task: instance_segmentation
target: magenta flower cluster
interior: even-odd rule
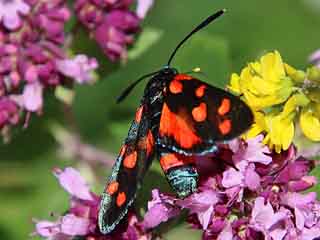
[[[197,192],[182,200],[171,195],[161,193],[156,188],[152,193],[152,199],[148,205],[148,210],[142,223],[145,229],[150,229],[180,214],[183,209],[189,210],[188,221],[192,227],[203,231],[203,239],[232,240],[258,239],[275,240],[313,240],[320,237],[320,203],[316,198],[316,192],[301,193],[316,184],[315,176],[307,176],[313,166],[313,161],[297,156],[295,147],[291,146],[289,150],[280,154],[271,153],[268,148],[261,145],[262,135],[257,138],[246,142],[235,140],[229,144],[220,146],[218,153],[210,158],[202,158],[197,160],[201,178],[200,185]]]
[[[24,117],[25,127],[32,112],[41,114],[43,106],[43,96],[46,91],[71,82],[75,82],[80,84],[93,82],[94,78],[93,72],[98,66],[97,60],[82,54],[71,57],[66,55],[71,41],[66,41],[64,30],[65,25],[71,17],[71,10],[63,0],[52,0],[48,1],[38,0],[6,0],[0,2],[0,131],[17,124]],[[154,0],[138,0],[136,12],[132,12],[128,9],[134,3],[130,0],[77,0],[74,4],[74,8],[80,22],[86,26],[108,57],[112,60],[126,57],[126,45],[133,43],[133,36],[139,29],[140,22],[152,4]]]
[[[152,229],[174,217],[178,217],[184,210],[188,210],[188,216],[187,220],[192,228],[203,231],[202,240],[248,240],[255,239],[278,240],[314,240],[320,237],[320,203],[316,198],[316,192],[303,193],[318,182],[315,177],[308,175],[314,166],[314,162],[297,155],[297,151],[293,145],[286,151],[279,154],[270,151],[267,147],[262,145],[263,136],[259,136],[254,139],[246,141],[240,140],[234,140],[227,144],[220,145],[217,153],[208,157],[199,157],[196,161],[200,177],[200,182],[197,192],[184,199],[179,199],[170,194],[161,193],[157,188],[152,191],[152,199],[148,204],[148,209],[142,221],[138,221],[137,217],[133,212],[129,213],[127,223],[121,225],[110,235],[102,235],[97,228],[97,216],[100,197],[91,192],[83,179],[78,172],[71,168],[67,168],[63,171],[58,169],[54,171],[60,183],[71,196],[70,201],[70,208],[65,215],[60,217],[55,222],[45,221],[36,221],[36,234],[49,239],[67,240],[75,236],[81,236],[85,239],[93,240],[97,239],[102,240],[116,239],[133,240],[143,239],[147,240],[152,238]]]
[[[114,61],[120,58],[125,60],[127,57],[127,53],[126,49],[128,45],[132,44],[134,39],[133,35],[139,31],[140,20],[144,18],[146,13],[153,3],[153,0],[142,0],[138,1],[136,12],[129,11],[133,1],[131,0],[76,0],[75,5],[76,12],[79,19],[86,28],[90,31],[92,38],[94,38],[107,56]]]
[[[64,49],[65,45],[65,41],[64,26],[70,17],[70,11],[67,7],[65,1],[59,0],[46,1],[34,0],[9,0],[0,2],[0,130],[4,128],[18,123],[22,113],[26,113],[26,122],[29,115],[34,112],[41,113],[43,106],[43,97],[44,93],[47,89],[54,88],[65,83],[68,77],[79,83],[90,82],[92,79],[92,71],[98,67],[97,61],[84,55],[79,55],[72,58],[67,56]]]
[[[100,204],[100,197],[91,192],[86,182],[76,170],[72,168],[66,168],[65,170],[55,169],[54,174],[58,179],[60,184],[70,195],[70,208],[66,214],[53,221],[46,221],[48,220],[41,221],[35,220],[36,224],[36,234],[44,238],[52,240],[70,240],[76,237],[81,237],[81,239],[92,240],[151,240],[151,234],[145,232],[138,222],[137,216],[130,211],[128,215],[128,220],[126,224],[122,224],[114,233],[107,236],[100,233],[97,228],[97,224],[98,208]]]

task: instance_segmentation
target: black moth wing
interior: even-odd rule
[[[169,82],[164,93],[164,102],[161,115],[159,131],[157,142],[160,146],[182,154],[189,155],[198,154],[203,155],[209,152],[214,152],[216,149],[215,143],[232,139],[238,136],[247,130],[251,125],[253,121],[253,115],[251,110],[239,97],[235,96],[228,92],[205,83],[188,75],[178,74]]]
[[[136,118],[132,123],[127,136],[114,165],[112,171],[111,175],[108,181],[105,189],[102,195],[98,218],[98,223],[100,231],[104,234],[110,233],[127,213],[129,208],[134,201],[136,194],[140,187],[144,176],[151,163],[154,151],[152,134],[150,130],[150,122],[148,119],[148,111],[146,105],[141,105],[136,114]]]

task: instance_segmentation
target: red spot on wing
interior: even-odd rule
[[[229,133],[231,131],[232,123],[231,125],[231,120],[227,119],[223,120],[220,124],[219,122],[219,129],[221,133],[221,134],[225,135]]]
[[[173,80],[173,81],[177,80],[175,81],[180,81],[189,80],[193,79],[193,77],[189,75],[185,74],[179,74],[175,75],[175,76]]]
[[[171,82],[169,86],[169,89],[171,93],[176,94],[181,93],[183,89],[183,86],[181,82],[176,80],[175,80],[171,81]]]
[[[109,183],[106,189],[106,192],[111,195],[112,195],[116,192],[118,191],[119,183],[116,181],[112,181],[114,182]]]
[[[231,108],[231,104],[230,99],[224,98],[223,99],[218,109],[218,113],[219,115],[223,115],[229,112]]]
[[[197,107],[193,108],[192,113],[192,115],[195,121],[200,122],[204,121],[207,117],[207,105],[204,103],[199,103],[201,104]]]
[[[147,157],[149,157],[153,150],[154,144],[154,138],[152,134],[151,130],[149,130],[147,136],[147,146],[146,144]]]
[[[126,194],[124,192],[120,192],[117,196],[116,203],[118,207],[121,207],[126,201]]]
[[[166,103],[164,103],[161,115],[159,131],[161,137],[162,136],[173,137],[176,142],[182,147],[187,149],[201,142],[201,139],[195,134],[194,129],[193,129],[191,124],[188,123],[188,117],[186,113],[182,112],[178,114],[172,113]]]
[[[160,164],[162,168],[165,172],[172,168],[172,167],[176,167],[188,164],[191,164],[195,162],[195,159],[192,157],[183,156],[183,155],[175,153],[170,153],[162,156],[161,156],[160,160]]]
[[[139,123],[140,123],[142,116],[143,110],[143,106],[140,106],[136,112],[135,119],[136,122]]]
[[[195,94],[195,95],[199,98],[203,97],[205,92],[206,86],[207,85],[202,85],[196,89]]]
[[[131,169],[135,167],[137,159],[137,152],[135,151],[131,153],[127,156],[125,158],[123,161],[123,165],[127,168]]]

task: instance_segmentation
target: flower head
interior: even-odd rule
[[[240,75],[236,74],[232,74],[230,82],[229,89],[238,94],[243,95],[244,100],[252,108],[255,117],[255,121],[253,125],[246,135],[247,139],[262,133],[265,135],[263,143],[268,145],[272,149],[279,153],[283,150],[287,150],[292,143],[295,132],[295,121],[298,117],[301,129],[305,136],[313,141],[320,141],[320,123],[319,116],[320,102],[318,86],[320,78],[320,71],[317,67],[310,68],[305,72],[294,68],[283,62],[279,53],[275,51],[262,56],[259,62],[250,63],[242,71]],[[311,57],[312,61],[316,62],[318,52]]]
[[[195,228],[203,230],[203,239],[263,239],[274,240],[301,239],[304,234],[318,236],[318,229],[320,225],[319,204],[315,197],[316,193],[303,194],[299,192],[309,189],[317,182],[313,177],[308,175],[313,166],[313,162],[302,157],[297,157],[295,148],[291,145],[288,150],[279,154],[272,152],[262,144],[263,135],[247,141],[241,140],[234,140],[227,144],[220,145],[217,152],[214,156],[202,157],[196,161],[214,161],[215,163],[209,170],[206,164],[206,174],[202,175],[197,192],[182,200],[156,191],[158,197],[154,198],[150,203],[152,206],[145,215],[144,223],[146,224],[150,221],[149,227],[153,227],[175,216],[184,209],[189,210],[188,222]],[[161,220],[157,221],[155,207],[162,210]],[[203,164],[197,164],[198,171],[203,174]]]
[[[119,0],[111,1],[100,1],[78,0],[75,3],[75,7],[78,18],[82,24],[84,24],[89,30],[92,36],[100,46],[104,53],[108,56],[110,60],[115,61],[119,59],[127,59],[127,46],[132,44],[134,40],[134,36],[139,30],[140,21],[145,17],[147,12],[151,7],[153,3],[153,0],[138,0],[137,5],[136,12],[130,11],[130,6],[132,1]]]
[[[262,56],[259,62],[249,63],[247,67],[243,69],[240,75],[234,74],[232,75],[229,88],[236,92],[243,93],[246,101],[252,108],[257,110],[284,102],[290,95],[294,89],[292,80],[287,75],[284,64],[278,51]]]
[[[65,2],[61,0],[48,1],[16,0],[8,0],[4,1],[0,1],[0,99],[2,103],[11,103],[9,108],[2,107],[0,111],[1,120],[0,128],[9,127],[18,123],[19,117],[24,117],[23,113],[27,113],[27,119],[31,112],[41,114],[44,104],[43,97],[45,93],[51,89],[64,84],[67,77],[77,82],[82,83],[90,82],[92,78],[92,71],[98,67],[97,63],[95,59],[90,59],[83,55],[77,55],[74,59],[70,59],[65,52],[66,43],[65,41],[64,26],[69,19],[71,14]]]
[[[85,180],[82,177],[79,172],[72,168],[67,168],[63,170],[55,168],[54,173],[60,184],[70,195],[70,207],[66,214],[59,217],[55,222],[44,220],[40,221],[36,221],[36,234],[48,239],[58,240],[69,240],[76,236],[81,236],[87,239],[101,239],[105,240],[118,239],[125,239],[129,240],[142,239],[148,240],[151,239],[151,235],[144,232],[138,221],[137,217],[131,212],[129,213],[128,222],[119,228],[112,234],[106,236],[101,234],[98,230],[97,225],[97,219],[100,202],[100,197],[90,191],[89,187]]]

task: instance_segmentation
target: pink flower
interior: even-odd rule
[[[225,227],[220,233],[218,236],[217,240],[233,240],[233,235],[232,228],[230,223],[228,223]]]
[[[87,183],[75,169],[69,167],[63,170],[59,169],[54,169],[54,173],[62,187],[71,195],[70,202],[70,207],[65,215],[61,216],[55,221],[53,222],[45,220],[41,221],[36,221],[35,232],[40,236],[52,240],[69,240],[74,239],[75,236],[79,237],[83,237],[83,239],[95,239],[108,240],[115,239],[136,240],[138,239],[151,240],[151,234],[146,233],[142,228],[138,221],[137,217],[130,211],[128,215],[128,223],[121,224],[112,234],[106,235],[102,235],[99,231],[97,225],[98,210],[100,205],[100,197],[91,192]]]
[[[75,3],[76,14],[81,23],[85,25],[91,33],[90,35],[95,39],[103,51],[109,58],[112,61],[114,61],[127,58],[127,46],[134,42],[134,36],[139,30],[140,21],[144,18],[147,12],[151,7],[153,3],[153,0],[139,0],[137,4],[136,12],[130,11],[130,8],[132,4],[132,0],[117,0],[101,1],[77,0]]]
[[[141,19],[144,19],[148,11],[152,6],[154,4],[154,0],[138,0],[136,12],[137,16]]]
[[[88,59],[85,55],[80,55],[73,59],[69,59],[65,52],[66,46],[64,28],[71,15],[70,11],[65,1],[61,0],[42,1],[24,0],[6,0],[0,2],[0,25],[3,21],[4,27],[0,28],[0,98],[12,99],[19,108],[19,114],[14,115],[29,119],[30,113],[42,113],[44,102],[43,97],[47,91],[61,85],[66,83],[66,77],[77,82],[86,83],[92,80],[92,71],[97,68],[97,62],[93,59]],[[4,127],[9,127],[18,123],[16,120],[6,121],[2,120],[0,126],[0,130]],[[22,13],[24,19],[20,19]],[[18,111],[18,107],[16,107],[16,112]],[[10,119],[2,116],[2,118]]]
[[[54,173],[61,185],[71,196],[70,202],[71,206],[67,214],[58,218],[57,222],[41,221],[36,222],[36,233],[43,237],[52,237],[54,240],[58,235],[62,239],[67,239],[71,236],[81,235],[86,235],[95,231],[97,220],[98,209],[100,202],[100,197],[91,192],[85,181],[75,169],[71,168],[66,168],[65,170],[55,169]]]
[[[70,167],[68,167],[63,171],[59,169],[55,169],[54,172],[55,175],[58,179],[61,186],[70,194],[75,197],[79,199],[91,201],[93,200],[93,196],[89,189],[89,187],[86,182],[81,176],[79,172],[74,169]]]
[[[211,189],[198,193],[195,193],[191,195],[185,199],[181,200],[180,200],[176,203],[183,208],[189,209],[191,214],[195,213],[196,214],[201,225],[203,229],[207,229],[208,226],[212,218],[216,204],[220,201],[220,197],[218,193]]]
[[[265,236],[266,239],[270,239],[279,240],[283,239],[286,233],[286,229],[282,228],[280,223],[284,221],[288,218],[288,211],[282,210],[275,213],[274,209],[273,209],[271,204],[268,201],[265,205],[265,198],[259,197],[255,199],[254,206],[252,212],[252,217],[250,222],[250,226],[256,230],[262,232]]]
[[[197,159],[197,165],[200,176],[198,191],[183,200],[176,199],[164,194],[158,193],[162,200],[158,203],[162,206],[167,203],[166,208],[159,208],[159,211],[167,212],[177,208],[189,210],[188,221],[193,228],[203,230],[203,240],[220,239],[256,239],[277,240],[293,240],[300,239],[313,240],[320,235],[320,203],[316,199],[316,193],[300,194],[299,191],[309,189],[316,181],[314,176],[308,176],[314,165],[313,161],[301,157],[297,157],[295,147],[291,146],[288,150],[280,154],[272,153],[265,147],[261,145],[261,137],[246,142],[237,140],[232,141],[229,145],[221,144],[214,155],[203,156]],[[145,220],[154,219],[152,226],[167,220],[168,216],[157,222],[157,211],[148,211]]]
[[[93,74],[93,70],[95,70],[98,66],[98,64],[95,58],[90,59],[85,55],[78,55],[71,59],[57,60],[57,63],[56,61],[58,71],[62,73],[64,75],[74,79],[80,84],[93,82],[92,81],[94,80]]]
[[[41,221],[37,223],[36,224],[36,231],[40,236],[44,237],[48,237],[53,236],[59,233],[60,231],[60,230],[59,226],[55,223],[48,221]]]
[[[245,142],[241,141],[242,140],[234,140],[232,143],[232,147],[231,149],[233,150],[234,154],[232,158],[234,163],[244,160],[248,162],[252,162],[259,163],[266,165],[267,165],[272,162],[272,157],[268,156],[270,152],[270,151],[267,146],[263,145],[262,143],[263,137],[262,135],[258,135],[258,136],[252,139],[250,139]],[[234,141],[238,141],[238,146],[235,145]]]
[[[314,64],[320,67],[320,49],[316,51],[309,57],[309,61]]]
[[[167,221],[171,218],[177,216],[180,212],[180,208],[174,205],[176,200],[174,197],[166,196],[165,195],[160,193],[158,189],[154,189],[153,191],[152,189],[152,200],[148,202],[148,210],[145,215],[142,224],[143,227],[148,228],[153,228],[163,222]]]
[[[0,129],[4,126],[8,124],[17,124],[19,120],[19,111],[18,107],[14,101],[10,99],[4,97],[0,97]]]
[[[0,23],[3,22],[4,27],[5,27],[10,30],[13,30],[17,28],[21,25],[20,15],[27,15],[30,11],[30,6],[22,0],[3,0],[1,1],[0,2]]]
[[[25,87],[22,96],[24,108],[28,111],[32,112],[36,112],[42,109],[43,101],[43,87],[39,82],[35,82],[25,85]]]
[[[120,58],[126,59],[127,55],[126,46],[133,43],[133,38],[132,33],[137,32],[139,28],[139,20],[136,15],[130,12],[125,11],[121,10],[114,10],[107,15],[104,19],[102,23],[97,27],[94,35],[97,42],[100,46],[106,55],[113,61],[114,61]]]

